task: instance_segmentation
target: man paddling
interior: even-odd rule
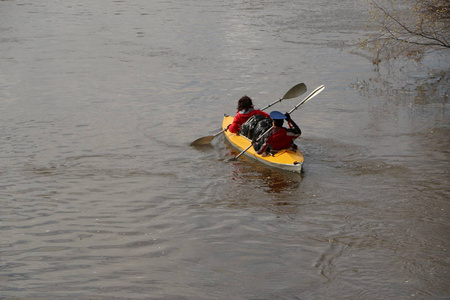
[[[270,113],[273,124],[272,129],[261,138],[260,141],[254,144],[254,148],[257,153],[265,156],[270,153],[277,152],[283,149],[290,149],[294,150],[298,148],[293,141],[301,135],[301,130],[297,125],[290,117],[289,113],[284,114],[278,111],[274,111]],[[283,123],[286,118],[289,128],[283,127]]]
[[[269,118],[269,115],[261,110],[255,109],[254,108],[251,98],[247,96],[243,96],[238,102],[237,111],[238,109],[237,113],[234,118],[232,123],[229,125],[228,129],[230,132],[238,134],[240,130],[242,124],[246,122],[251,116],[256,115],[262,115],[265,117]]]

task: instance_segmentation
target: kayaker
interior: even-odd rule
[[[294,150],[298,148],[293,141],[301,135],[301,130],[297,125],[290,117],[289,113],[284,114],[278,111],[274,111],[269,114],[273,122],[273,128],[260,139],[260,141],[254,144],[254,148],[257,153],[264,156],[270,153],[275,153],[283,149],[290,149]],[[286,118],[289,128],[283,127],[283,123]]]
[[[247,121],[251,116],[256,115],[258,114],[268,118],[271,117],[266,113],[260,110],[254,108],[251,98],[247,96],[244,96],[238,100],[237,111],[238,109],[237,113],[234,118],[232,123],[228,126],[228,130],[233,133],[239,134],[240,129],[241,125]]]

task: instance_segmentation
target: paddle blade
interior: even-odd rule
[[[300,106],[317,95],[321,92],[322,92],[325,87],[324,85],[321,85],[312,92],[303,100],[299,103],[292,109],[287,113],[291,114],[294,111]]]
[[[300,83],[290,89],[283,97],[282,99],[288,99],[295,98],[303,94],[307,91],[306,85],[304,83]]]
[[[194,141],[189,145],[194,146],[202,146],[210,144],[212,140],[213,140],[215,136],[206,136],[204,137],[198,138],[198,139]]]
[[[323,85],[321,85],[312,92],[311,93],[307,98],[305,98],[303,102],[302,103],[302,104],[306,102],[312,98],[316,96],[321,92],[324,90],[325,86]]]

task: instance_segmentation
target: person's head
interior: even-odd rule
[[[284,119],[286,119],[286,116],[280,112],[278,111],[272,111],[270,114],[270,116],[273,122],[273,125],[276,127],[282,127],[284,122]]]
[[[284,123],[284,120],[282,119],[273,119],[273,125],[276,127],[282,127]]]
[[[252,108],[253,108],[253,104],[251,98],[247,96],[244,96],[238,100],[237,110],[239,111],[246,110]]]

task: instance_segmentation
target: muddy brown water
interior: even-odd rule
[[[184,1],[0,1],[0,158],[1,237],[0,246],[0,299],[449,299],[449,148],[448,79],[440,77],[441,70],[448,70],[448,54],[433,53],[420,64],[409,62],[375,70],[368,59],[354,53],[353,45],[368,33],[365,0],[238,1],[196,0]],[[272,103],[298,82],[305,82],[309,92],[323,83],[327,89],[292,114],[304,133],[298,143],[306,157],[303,175],[272,170],[245,158],[230,163],[229,158],[236,154],[221,135],[209,147],[188,147],[195,138],[219,132],[223,113],[234,114],[237,99],[247,93],[259,107]],[[274,110],[289,111],[302,97],[278,103]]]

